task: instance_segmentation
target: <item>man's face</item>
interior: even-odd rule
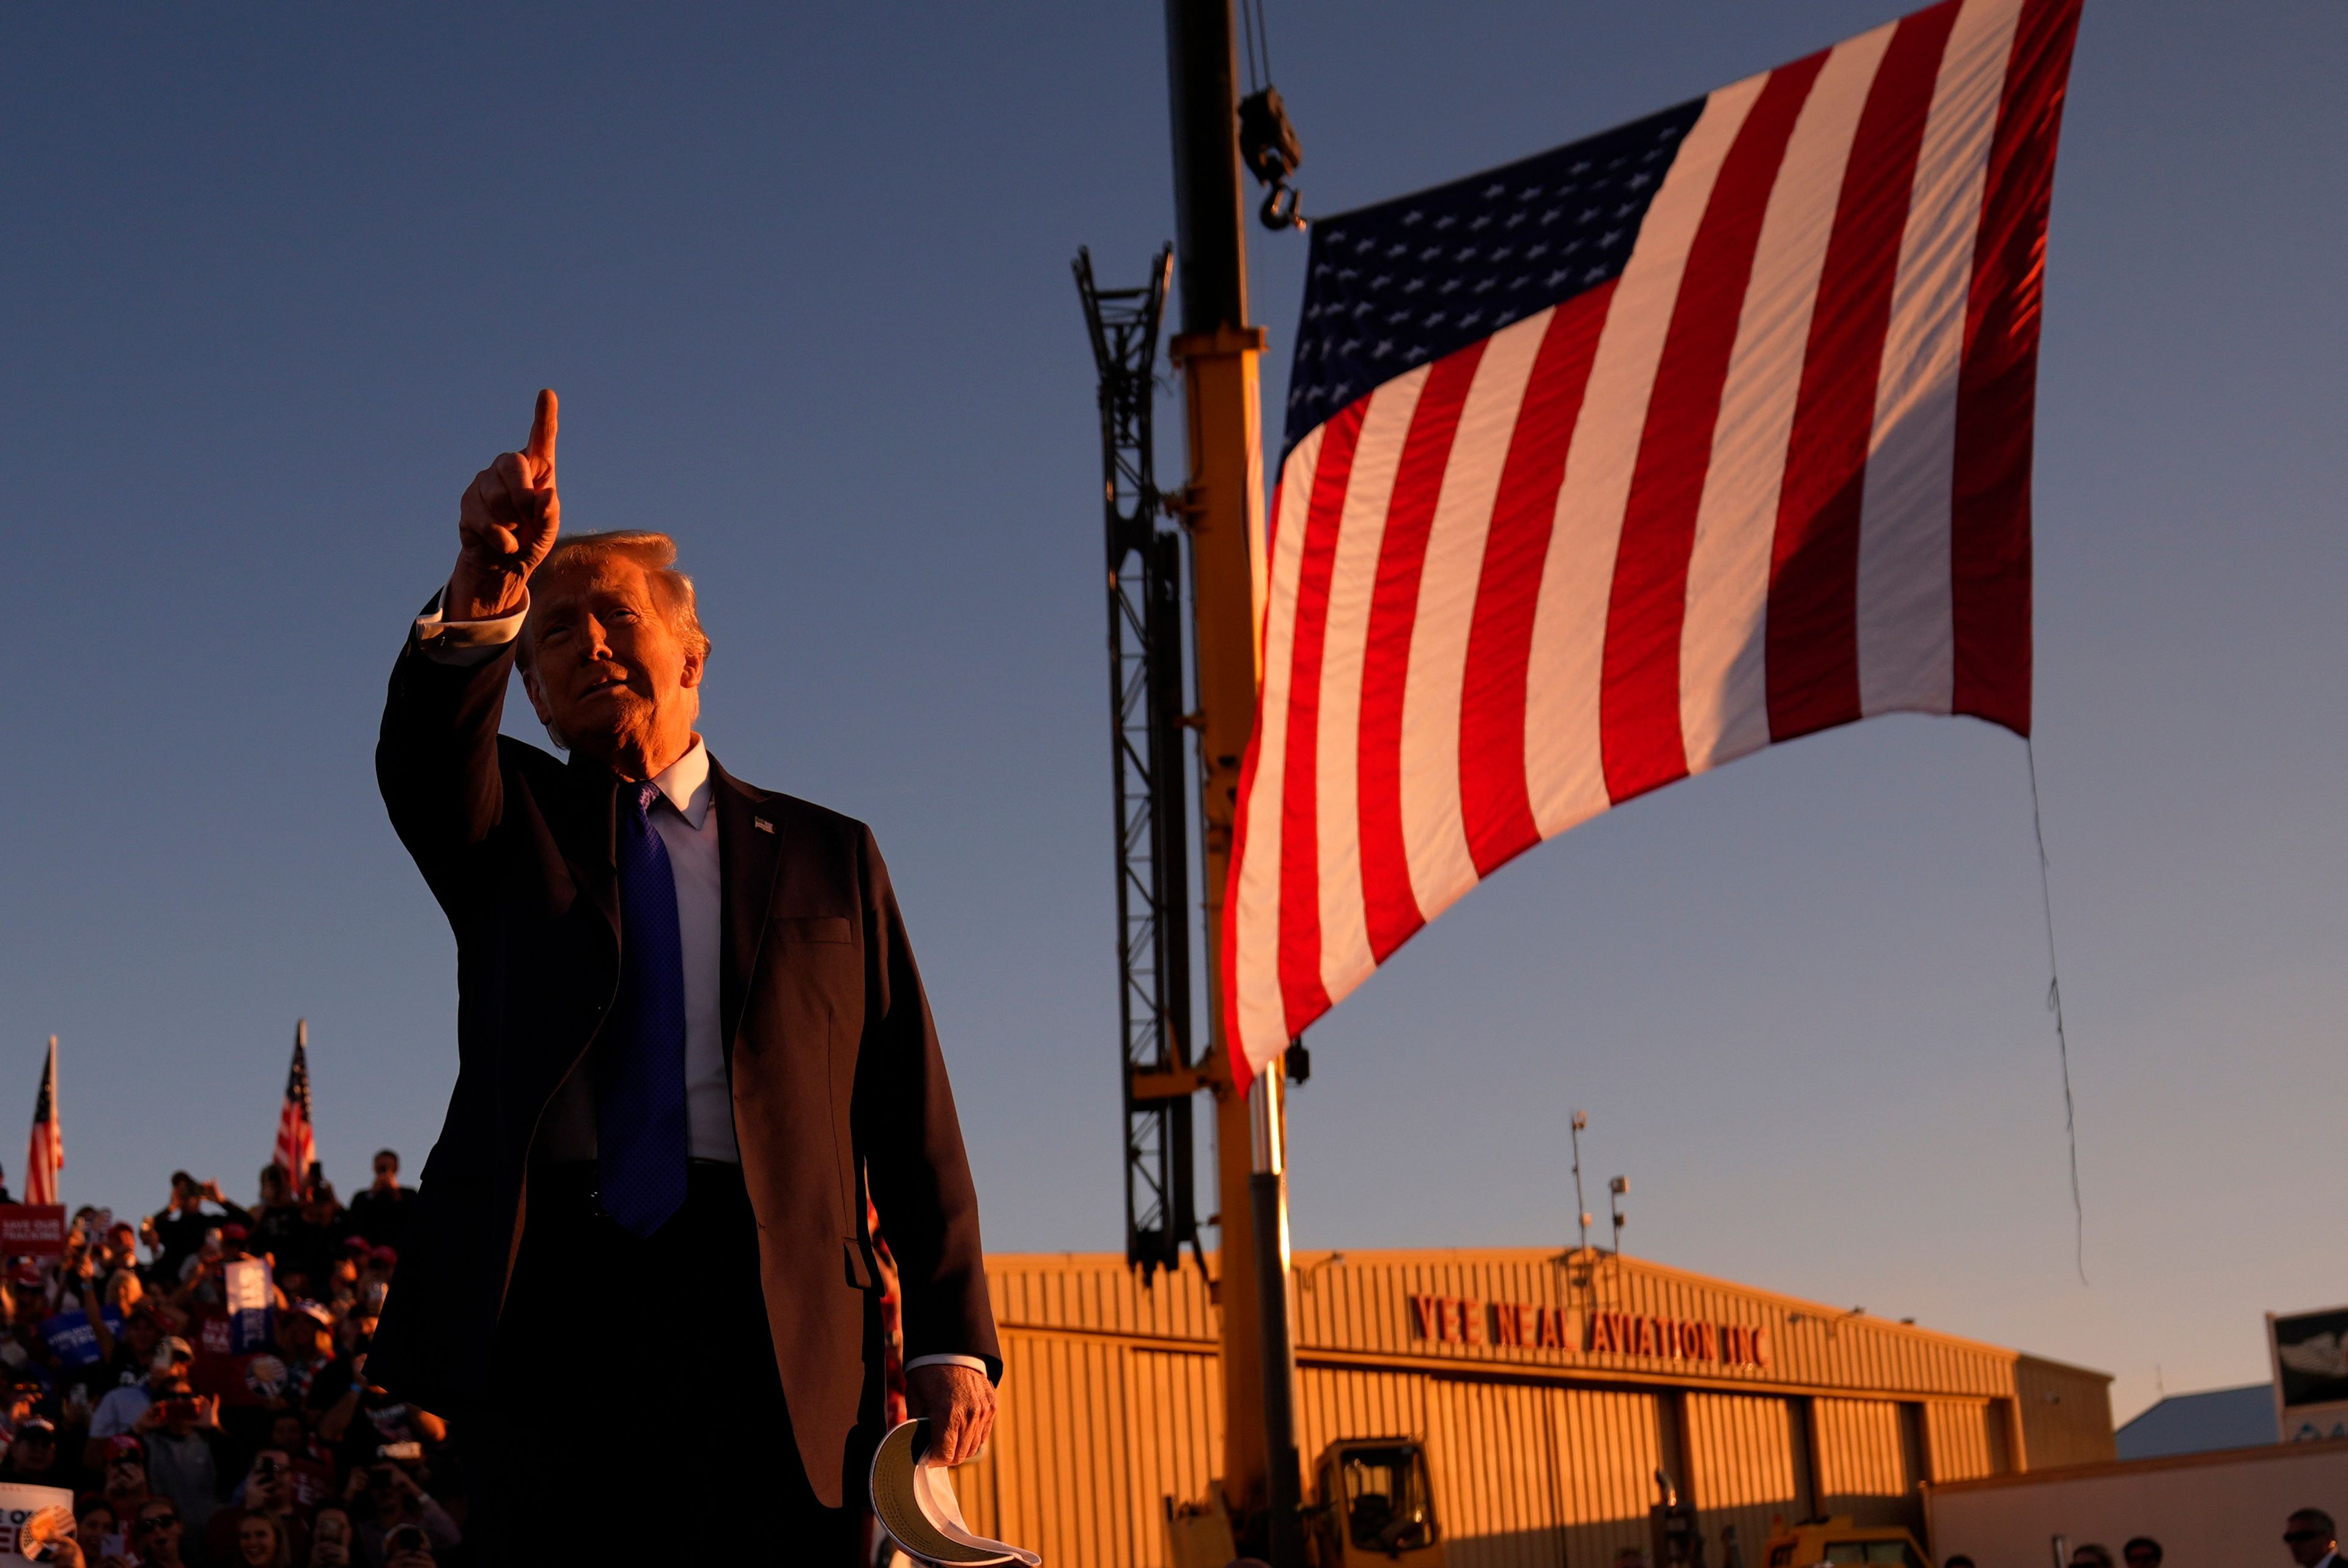
[[[182,1523],[174,1505],[160,1501],[145,1505],[139,1512],[137,1529],[138,1544],[151,1551],[159,1542],[178,1542]]]
[[[2312,1568],[2334,1549],[2334,1533],[2313,1520],[2302,1516],[2293,1516],[2288,1522],[2283,1539],[2290,1549],[2293,1560],[2303,1568]]]
[[[43,1431],[29,1431],[19,1435],[12,1446],[10,1460],[18,1471],[43,1471],[54,1466],[57,1451],[54,1434]]]
[[[2157,1547],[2137,1545],[2123,1549],[2127,1568],[2157,1568],[2162,1560],[2162,1553]]]
[[[385,1156],[378,1156],[374,1164],[375,1184],[378,1187],[386,1189],[396,1184],[398,1166],[396,1160]]]
[[[607,763],[625,750],[651,751],[678,733],[688,733],[697,709],[703,660],[686,649],[657,600],[652,576],[636,561],[616,557],[532,579],[530,618],[534,662],[524,682],[538,716],[574,751]]]
[[[111,1455],[106,1462],[106,1485],[109,1491],[138,1491],[145,1483],[145,1471],[142,1457],[137,1451],[122,1451]]]

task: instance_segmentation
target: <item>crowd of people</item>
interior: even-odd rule
[[[401,1184],[396,1153],[376,1153],[371,1185],[344,1204],[315,1164],[299,1180],[277,1163],[261,1172],[259,1201],[248,1209],[226,1198],[218,1184],[175,1173],[168,1204],[137,1223],[87,1207],[73,1214],[62,1257],[17,1260],[0,1286],[0,1377],[6,1379],[0,1481],[66,1489],[76,1497],[70,1535],[50,1545],[51,1560],[111,1568],[461,1568],[467,1562],[465,1459],[444,1422],[367,1381],[367,1348],[396,1273],[414,1191]],[[61,1518],[45,1531],[66,1535]]]

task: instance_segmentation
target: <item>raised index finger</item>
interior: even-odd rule
[[[551,389],[541,389],[537,396],[532,426],[523,455],[540,473],[551,476],[555,467],[559,419],[559,405],[556,394]]]

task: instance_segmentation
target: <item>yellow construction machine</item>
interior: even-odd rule
[[[1314,1501],[1307,1507],[1308,1551],[1316,1568],[1385,1568],[1391,1564],[1407,1564],[1411,1568],[1443,1568],[1445,1557],[1424,1450],[1416,1440],[1407,1437],[1344,1439],[1331,1443],[1323,1452],[1314,1471]]]
[[[1873,1565],[1877,1568],[1931,1568],[1931,1561],[1911,1533],[1899,1526],[1859,1526],[1848,1515],[1789,1525],[1780,1522],[1765,1548],[1765,1568],[1814,1568],[1817,1564]]]
[[[1324,1448],[1313,1472],[1313,1499],[1302,1509],[1305,1556],[1313,1568],[1443,1568],[1446,1561],[1423,1445],[1414,1437],[1342,1438]],[[1214,1484],[1205,1502],[1178,1505],[1168,1498],[1166,1511],[1170,1561],[1176,1568],[1227,1568],[1236,1554],[1231,1521],[1220,1503],[1223,1488]]]

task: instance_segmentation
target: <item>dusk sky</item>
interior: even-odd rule
[[[270,1148],[295,1017],[309,1018],[322,1157],[347,1195],[382,1143],[421,1169],[455,1072],[453,943],[376,798],[371,747],[402,627],[448,571],[458,497],[478,467],[523,439],[536,387],[561,391],[565,525],[674,531],[716,642],[701,729],[733,772],[870,820],[891,862],[955,1077],[992,1250],[1107,1251],[1122,1245],[1108,754],[1094,376],[1067,261],[1089,244],[1105,284],[1134,282],[1173,225],[1160,9],[1137,4],[791,7],[9,8],[0,21],[5,137],[0,492],[10,607],[0,633],[16,763],[0,774],[0,1130],[25,1126],[47,1034],[59,1035],[67,1201],[151,1211],[180,1165],[249,1201]],[[2261,1314],[2348,1301],[2340,1176],[2348,998],[2348,620],[2341,256],[2348,252],[2347,11],[2333,0],[2094,0],[2081,33],[2054,198],[2037,436],[2037,743],[2077,1109],[2087,1284],[2078,1277],[2024,746],[1979,722],[1894,717],[1807,739],[1639,800],[1525,856],[1432,926],[1312,1033],[1315,1073],[1292,1107],[1293,1230],[1302,1247],[1557,1245],[1574,1239],[1567,1118],[1584,1108],[1591,1193],[1628,1173],[1631,1252],[2111,1371],[2122,1417],[2157,1394],[2265,1378]],[[1882,0],[1269,4],[1274,73],[1303,137],[1304,210],[1332,213],[1537,151],[1695,95],[1888,19]],[[1264,405],[1281,407],[1306,241],[1251,229],[1255,315],[1270,331]],[[1181,472],[1180,408],[1161,402],[1161,474]],[[508,730],[541,740],[516,692]]]

